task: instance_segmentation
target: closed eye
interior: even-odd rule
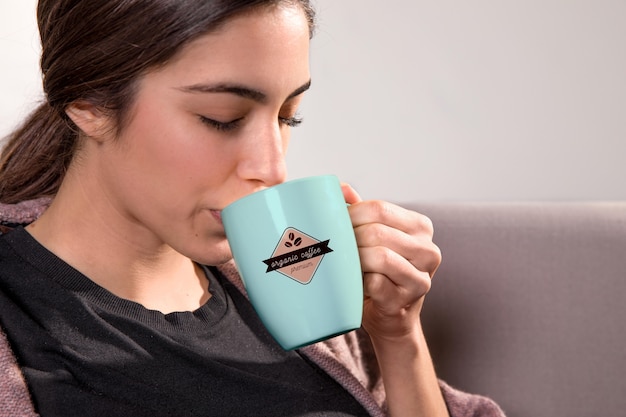
[[[279,122],[284,125],[291,127],[298,127],[303,121],[303,119],[297,115],[290,117],[279,117]]]
[[[234,130],[239,127],[240,123],[243,119],[243,117],[232,120],[227,122],[223,122],[205,117],[206,116],[199,116],[201,122],[221,132],[229,132]]]
[[[203,116],[199,116],[201,122],[221,132],[231,132],[239,127],[244,118],[242,117],[226,122],[220,121]],[[290,127],[298,127],[303,121],[303,119],[297,115],[289,117],[279,117],[278,119],[280,124]]]

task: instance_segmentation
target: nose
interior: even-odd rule
[[[238,169],[240,177],[248,181],[254,182],[261,186],[267,187],[284,182],[287,174],[285,156],[287,146],[288,138],[281,130],[278,123],[272,123],[257,131],[257,135],[251,135],[250,140],[245,142],[241,158],[238,165]]]

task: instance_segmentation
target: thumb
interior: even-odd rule
[[[352,186],[346,183],[341,183],[341,187],[346,203],[350,204],[354,204],[359,202],[363,200],[360,196]]]

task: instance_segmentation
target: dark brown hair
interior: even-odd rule
[[[218,28],[221,23],[236,15],[260,6],[288,3],[301,5],[307,17],[312,35],[314,24],[314,12],[308,0],[39,0],[37,14],[42,49],[41,64],[45,101],[9,136],[0,156],[0,202],[11,203],[47,196],[53,196],[57,191],[78,145],[78,130],[64,112],[67,106],[78,100],[87,101],[113,117],[119,130],[123,127],[128,110],[134,99],[136,80],[149,70],[165,64],[185,45],[196,38]]]

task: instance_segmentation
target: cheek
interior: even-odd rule
[[[153,165],[159,171],[167,171],[169,166],[174,169],[178,166],[190,163],[194,155],[194,150],[186,126],[174,117],[171,111],[162,110],[157,106],[144,106],[136,115],[130,128],[126,133],[131,155],[139,160],[143,166]]]
[[[137,113],[124,140],[128,141],[130,149],[126,149],[127,155],[135,166],[130,168],[140,177],[156,186],[180,193],[184,191],[199,192],[223,171],[227,171],[230,158],[226,145],[218,143],[218,139],[212,136],[206,127],[190,114],[172,109],[168,109],[166,105],[152,105],[141,108]]]

